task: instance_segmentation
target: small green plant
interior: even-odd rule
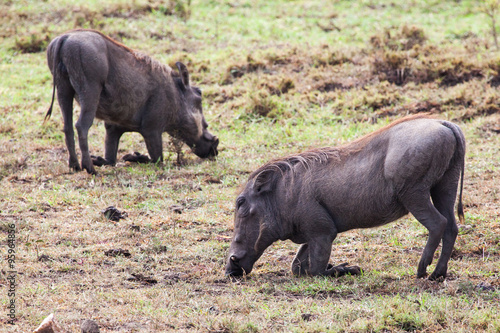
[[[173,0],[175,1],[170,1],[173,3],[174,11],[177,16],[181,18],[185,21],[187,21],[191,15],[191,0]]]

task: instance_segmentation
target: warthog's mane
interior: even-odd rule
[[[174,73],[169,66],[165,65],[145,54],[139,51],[134,50],[117,41],[97,30],[89,29],[76,29],[69,32],[86,31],[96,33],[111,43],[115,45],[132,54],[136,60],[144,64],[150,68],[154,72],[158,72],[163,74],[166,76],[173,74],[175,76],[179,76],[175,71]]]
[[[341,161],[343,155],[349,152],[347,150],[343,150],[342,147],[325,147],[287,156],[283,158],[270,161],[252,173],[249,177],[249,183],[253,181],[253,187],[256,188],[271,182],[275,182],[289,172],[294,170],[294,166],[298,164],[302,165],[304,169],[308,169],[315,165],[322,164],[332,161]]]
[[[305,170],[320,164],[332,163],[338,165],[348,156],[361,150],[373,139],[389,129],[401,123],[417,119],[426,118],[430,118],[429,113],[421,113],[408,116],[400,119],[373,132],[359,138],[350,143],[336,147],[326,147],[314,149],[282,158],[273,160],[265,164],[255,171],[250,174],[248,183],[253,183],[253,187],[256,188],[269,183],[275,183],[278,179],[283,177],[287,173],[298,169],[293,167],[298,164],[302,165]]]

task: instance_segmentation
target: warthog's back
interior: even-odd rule
[[[140,128],[140,119],[137,110],[146,103],[147,99],[152,95],[159,84],[168,80],[171,69],[158,63],[150,58],[133,51],[125,46],[96,31],[77,30],[58,37],[62,42],[60,48],[60,58],[77,94],[76,98],[81,103],[78,92],[87,89],[97,83],[102,87],[96,117],[105,121],[136,130]],[[49,68],[52,62],[51,58],[56,56],[49,47],[48,55],[49,59]],[[57,45],[56,39],[50,45]]]
[[[436,119],[418,118],[396,123],[368,135],[342,147],[323,148],[318,158],[313,159],[310,152],[299,154],[295,157],[309,158],[310,162],[296,163],[290,172],[284,174],[282,182],[277,182],[277,195],[285,208],[281,211],[294,220],[300,220],[310,213],[310,203],[318,201],[329,210],[329,214],[335,217],[336,225],[339,232],[357,228],[368,228],[391,222],[408,213],[407,208],[401,204],[402,196],[411,195],[412,191],[429,191],[443,176],[451,168],[455,168],[457,178],[463,161],[463,153],[457,154],[458,140],[463,141],[463,136],[456,125]],[[322,155],[327,157],[325,162],[319,160]]]
[[[449,168],[457,147],[457,139],[450,128],[443,125],[443,121],[432,119],[414,119],[393,126],[352,144],[363,146],[360,150],[351,154],[340,164],[324,169],[323,174],[318,175],[316,184],[323,202],[332,209],[332,214],[337,215],[337,227],[340,232],[355,228],[367,228],[391,222],[408,213],[407,208],[401,204],[403,195],[411,195],[412,191],[429,191],[442,177]],[[326,177],[334,180],[330,183],[323,181]]]

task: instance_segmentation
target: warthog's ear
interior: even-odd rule
[[[253,189],[259,194],[268,192],[272,191],[273,187],[274,179],[274,174],[275,174],[274,170],[265,170],[261,172],[255,177],[255,179],[253,185]]]
[[[182,79],[183,84],[187,87],[189,86],[189,74],[187,68],[184,64],[180,62],[176,62],[176,65],[178,69]]]

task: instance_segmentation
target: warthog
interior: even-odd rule
[[[437,247],[442,240],[442,251],[434,271],[428,279],[446,278],[448,264],[458,231],[454,214],[458,183],[460,178],[460,192],[457,210],[459,217],[463,220],[462,196],[465,148],[465,139],[459,127],[451,122],[429,118],[423,114],[404,118],[344,146],[324,148],[310,151],[269,162],[251,174],[245,187],[236,200],[233,240],[230,247],[226,268],[226,275],[237,276],[251,273],[254,264],[266,248],[276,241],[289,239],[301,245],[292,263],[292,272],[296,275],[315,275],[338,276],[348,273],[355,274],[360,273],[359,267],[346,265],[332,266],[329,262],[333,241],[339,233],[358,228],[369,228],[383,225],[396,220],[409,212],[429,230],[429,237],[418,266],[417,277],[424,277]]]
[[[115,165],[120,136],[126,132],[139,132],[144,138],[151,160],[155,162],[163,159],[162,148],[162,133],[166,132],[175,137],[179,138],[192,148],[195,154],[203,158],[217,155],[218,139],[206,130],[208,126],[203,116],[201,90],[189,85],[189,76],[186,66],[180,62],[176,63],[179,73],[147,56],[132,50],[97,31],[80,29],[71,31],[57,37],[49,44],[47,52],[48,65],[53,76],[53,92],[51,105],[45,118],[50,118],[56,87],[58,101],[63,114],[66,143],[69,154],[69,165],[71,169],[80,170],[75,148],[73,125],[73,99],[75,98],[82,108],[76,125],[82,158],[81,167],[90,173],[95,174],[94,165]],[[87,135],[95,117],[104,120],[106,132],[105,145],[105,158],[92,158],[89,153]]]

